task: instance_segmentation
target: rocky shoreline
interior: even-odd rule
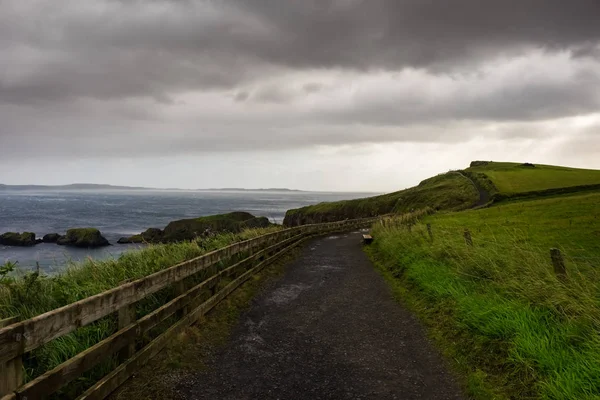
[[[150,228],[140,234],[121,238],[116,242],[120,244],[139,243],[170,243],[196,239],[224,232],[236,233],[249,228],[263,228],[272,225],[266,217],[258,217],[246,212],[231,212],[233,213],[215,215],[190,219],[184,219],[170,222],[164,229]],[[34,232],[7,232],[0,235],[0,245],[10,246],[29,247],[42,243],[53,243],[64,246],[83,248],[97,248],[111,245],[97,228],[74,228],[69,230],[63,235],[52,233],[46,234],[41,238],[37,238]]]
[[[110,245],[107,239],[103,237],[99,230],[95,228],[75,228],[67,230],[65,236],[57,233],[45,234],[42,239],[37,238],[34,232],[25,232],[21,233],[13,232],[6,232],[0,236],[0,245],[10,246],[29,247],[42,243],[55,243],[60,245],[83,248],[96,248]]]

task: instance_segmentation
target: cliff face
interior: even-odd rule
[[[469,179],[456,172],[450,172],[422,181],[418,186],[389,194],[360,199],[318,204],[297,209],[289,210],[286,214],[284,221],[284,226],[295,226],[314,223],[340,221],[340,220],[370,217],[392,213],[402,213],[427,207],[437,210],[458,210],[473,207],[479,196],[478,192]]]

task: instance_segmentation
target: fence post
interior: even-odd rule
[[[136,319],[136,303],[134,303],[121,307],[118,311],[118,330],[122,329],[133,323]],[[120,363],[124,362],[132,356],[135,352],[135,341],[132,342],[118,352],[118,359]],[[127,280],[122,283],[128,283],[131,280]]]
[[[7,395],[23,385],[24,382],[22,356],[18,356],[18,357],[0,364],[0,397]],[[17,317],[13,317],[1,320],[0,321],[0,329],[18,322],[19,318]],[[23,338],[18,335],[17,340],[23,340]]]
[[[469,230],[465,228],[464,233],[464,238],[467,245],[472,247],[473,245],[471,234]]]
[[[428,223],[426,226],[427,226],[427,229],[430,240],[430,241],[434,242],[433,241],[432,229],[431,224]]]
[[[183,294],[187,291],[187,288],[184,280],[181,280],[175,283],[175,296],[177,297]],[[188,314],[189,310],[189,305],[185,305],[180,311],[178,316],[182,317]]]
[[[566,278],[566,269],[563,256],[560,250],[556,248],[550,249],[551,258],[555,274],[560,278]]]

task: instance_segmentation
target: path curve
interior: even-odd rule
[[[444,362],[429,342],[419,322],[393,298],[390,289],[362,251],[360,232],[311,240],[297,259],[288,266],[283,277],[266,287],[242,316],[227,346],[217,352],[209,362],[207,370],[184,377],[177,390],[181,398],[190,399],[402,399],[464,399],[454,379],[446,370]]]
[[[478,208],[487,205],[490,200],[491,197],[489,192],[478,183],[472,179],[470,177],[459,171],[456,172],[468,180],[469,180],[478,192],[479,194],[479,198],[472,208]]]

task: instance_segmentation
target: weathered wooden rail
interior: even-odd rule
[[[283,230],[231,245],[165,269],[143,278],[123,284],[112,289],[21,322],[12,319],[0,320],[0,400],[29,400],[46,398],[94,367],[116,354],[120,363],[115,369],[83,393],[78,399],[103,399],[129,378],[132,374],[158,353],[175,334],[185,327],[194,323],[254,274],[283,254],[310,237],[321,234],[367,227],[374,222],[374,218],[308,225]],[[114,313],[118,314],[118,331],[110,336],[49,371],[24,384],[22,356],[53,340]],[[136,321],[136,304],[148,296],[169,287],[175,288],[176,297]],[[177,321],[153,340],[136,351],[136,344],[150,330],[173,316],[177,316]],[[188,289],[189,278],[203,276],[200,283]]]

